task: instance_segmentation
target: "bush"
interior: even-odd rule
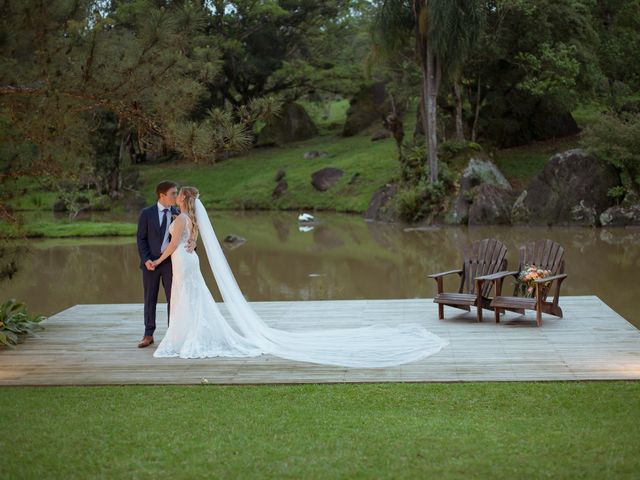
[[[427,179],[427,177],[423,177],[416,187],[406,185],[400,189],[396,198],[396,210],[401,220],[411,223],[426,219],[432,219],[442,211],[446,197],[450,187],[446,181],[441,178],[435,183],[430,183]]]
[[[30,316],[24,303],[18,302],[14,299],[10,299],[0,306],[0,344],[8,346],[12,346],[22,342],[27,335],[43,328],[39,323],[46,318],[43,316]]]
[[[464,153],[482,152],[482,147],[477,143],[468,141],[454,140],[449,140],[439,144],[438,151],[439,149],[439,156],[441,160],[449,160]]]
[[[628,191],[640,191],[640,114],[625,114],[619,115],[605,114],[596,122],[586,129],[583,142],[584,146],[599,159],[613,166],[619,171],[623,186]]]

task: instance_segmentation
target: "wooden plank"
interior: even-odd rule
[[[371,324],[390,325],[418,323],[451,343],[440,352],[417,362],[384,369],[357,369],[295,362],[267,355],[253,358],[157,359],[152,356],[154,347],[139,349],[135,346],[141,334],[143,306],[138,304],[100,305],[77,305],[45,321],[46,330],[12,350],[0,351],[0,385],[188,384],[199,383],[204,379],[218,384],[373,382],[410,382],[640,379],[640,332],[595,296],[562,297],[565,319],[545,315],[542,327],[535,327],[535,316],[507,313],[499,325],[492,322],[475,323],[475,312],[456,315],[450,312],[445,320],[437,320],[437,306],[429,299],[281,302],[253,302],[253,306],[270,326],[294,331],[362,326]],[[159,305],[157,344],[166,329],[166,305]],[[222,314],[228,314],[221,303]]]

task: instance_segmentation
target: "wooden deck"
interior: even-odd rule
[[[258,302],[253,304],[258,313],[271,325],[290,330],[331,326],[346,327],[372,323],[397,324],[403,322],[420,322],[431,331],[449,340],[450,344],[437,354],[418,362],[387,369],[352,369],[289,361],[270,356],[245,359],[218,358],[197,360],[155,359],[151,354],[165,331],[166,305],[159,306],[159,328],[156,334],[156,344],[144,350],[136,347],[142,331],[142,304],[77,305],[50,318],[45,323],[46,330],[13,350],[0,351],[0,385],[187,384],[199,384],[206,378],[209,383],[232,384],[369,382],[415,382],[640,379],[640,331],[594,296],[563,297],[564,320],[544,315],[542,328],[536,328],[534,314],[530,313],[524,318],[511,313],[497,326],[488,314],[482,324],[475,323],[475,314],[446,309],[446,321],[437,320],[437,306],[428,299],[282,302]]]

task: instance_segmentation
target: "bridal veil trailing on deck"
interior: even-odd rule
[[[436,353],[449,343],[417,324],[407,324],[396,327],[380,326],[369,326],[354,328],[334,329],[322,329],[298,332],[282,330],[270,327],[254,310],[244,297],[231,270],[204,206],[200,200],[196,199],[196,217],[201,238],[205,247],[207,257],[227,309],[237,331],[247,340],[266,353],[291,360],[350,367],[367,368],[376,368],[394,366],[418,360]]]

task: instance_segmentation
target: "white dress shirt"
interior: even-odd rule
[[[162,225],[163,217],[165,215],[167,215],[167,227],[165,231],[163,241],[161,247],[161,254],[168,247],[169,243],[169,226],[171,223],[171,207],[166,207],[158,201],[157,203],[159,219],[159,224]],[[168,209],[168,212],[164,213],[163,212],[164,209]]]

